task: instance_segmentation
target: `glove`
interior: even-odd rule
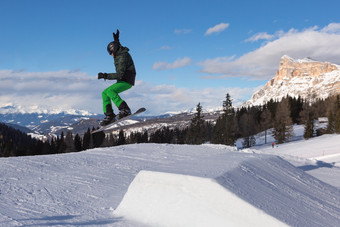
[[[113,31],[113,35],[114,41],[115,41],[119,43],[119,31],[117,28],[116,35]]]
[[[106,73],[100,73],[102,72],[98,73],[98,79],[102,79],[106,80],[108,76],[108,74]]]

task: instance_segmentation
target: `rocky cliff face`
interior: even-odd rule
[[[270,99],[279,100],[288,95],[292,97],[297,97],[299,96],[310,101],[312,101],[318,98],[325,98],[331,95],[340,94],[340,66],[327,62],[320,62],[309,59],[302,59],[296,60],[285,55],[281,59],[279,68],[274,78],[270,80],[267,84],[254,94],[250,100],[245,103],[245,105],[261,105],[269,101]]]

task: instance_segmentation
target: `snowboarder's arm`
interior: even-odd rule
[[[115,80],[120,78],[118,76],[117,73],[98,73],[98,79],[111,80]]]
[[[117,73],[108,73],[107,75],[107,79],[110,80],[115,80],[119,79],[119,77]]]
[[[125,73],[127,66],[127,60],[125,55],[122,55],[117,57],[116,56],[115,61],[116,73],[108,73],[107,79],[110,80],[118,80],[122,79]]]

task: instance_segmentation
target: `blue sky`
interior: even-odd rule
[[[294,58],[310,57],[322,61],[330,61],[340,65],[340,18],[338,1],[271,1],[219,1],[215,0],[205,1],[116,1],[101,0],[97,1],[75,0],[2,0],[0,4],[0,106],[13,105],[22,110],[32,111],[38,109],[58,110],[80,109],[95,113],[101,113],[101,91],[115,81],[100,81],[96,79],[98,72],[114,72],[113,59],[106,53],[106,46],[112,39],[112,32],[119,28],[121,44],[128,47],[136,65],[137,75],[137,85],[121,95],[133,109],[146,105],[149,114],[158,114],[195,108],[199,101],[205,109],[221,107],[226,93],[230,93],[235,105],[239,105],[251,97],[254,91],[263,85],[275,75],[281,56],[288,55]]]

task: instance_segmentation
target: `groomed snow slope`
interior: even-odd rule
[[[158,226],[162,223],[166,226],[187,226],[192,221],[194,226],[223,226],[223,222],[229,226],[258,226],[278,226],[283,225],[281,221],[291,226],[333,226],[340,221],[340,194],[339,190],[314,178],[277,156],[237,154],[229,153],[229,160],[224,160],[226,167],[224,172],[220,172],[213,177],[217,183],[225,189],[222,194],[221,188],[216,185],[212,179],[206,180],[187,177],[187,183],[182,175],[162,174],[163,179],[156,173],[142,173],[132,184],[118,209],[116,216],[121,215],[125,218],[152,226]],[[220,213],[215,216],[214,209],[205,210],[210,204],[207,199],[216,199],[215,195],[220,198],[213,207],[219,206]],[[262,213],[265,212],[278,220],[270,219]],[[205,197],[207,187],[210,191],[210,198]],[[145,186],[153,192],[147,194]],[[189,204],[195,206],[188,210]],[[193,189],[201,184],[200,189]],[[192,196],[188,202],[188,195]],[[212,225],[207,224],[209,219]],[[175,188],[172,184],[178,184]],[[187,200],[184,204],[180,203]],[[183,205],[184,209],[179,208]]]
[[[233,198],[239,198],[236,203],[227,204],[231,210],[246,215],[244,207],[251,206],[255,209],[291,226],[337,226],[340,222],[340,190],[313,177],[279,157],[265,154],[258,154],[237,152],[236,148],[219,145],[202,145],[198,146],[158,144],[136,144],[109,148],[100,148],[78,153],[42,156],[7,158],[0,158],[0,226],[51,226],[55,225],[78,226],[144,226],[145,223],[136,223],[113,212],[121,202],[131,183],[139,172],[143,170],[184,175],[207,179],[218,183]],[[216,221],[209,218],[208,214],[196,212],[192,215],[203,215],[211,225]],[[188,212],[178,212],[179,220],[187,219]],[[139,207],[150,208],[147,201],[137,201]],[[175,218],[165,208],[161,214],[169,218]],[[235,226],[242,226],[245,220],[237,219]],[[165,207],[169,205],[166,201],[157,204]]]
[[[154,226],[170,227],[174,226],[179,227],[196,226],[194,227],[207,226],[221,227],[230,226],[249,226],[256,227],[269,226],[273,227],[278,226],[288,226],[257,208],[244,201],[212,179],[176,174],[146,171],[141,171],[136,177],[129,187],[120,205],[114,213],[118,217],[123,217],[145,225]]]

